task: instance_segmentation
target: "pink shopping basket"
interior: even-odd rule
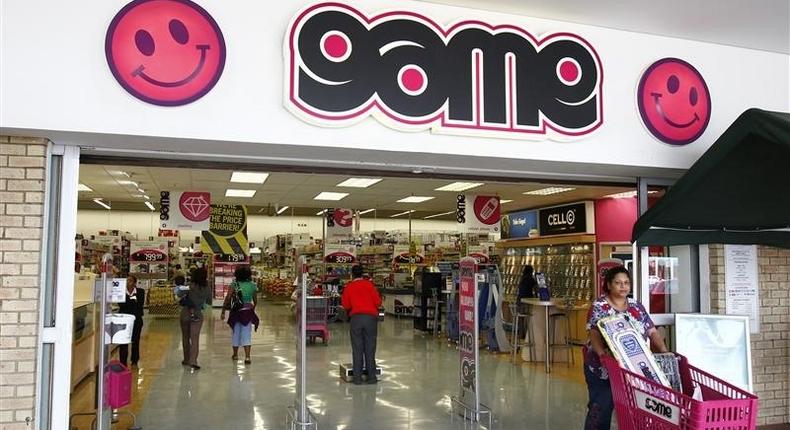
[[[678,354],[680,375],[682,383],[683,393],[653,382],[637,374],[621,368],[617,361],[610,357],[602,357],[603,364],[608,369],[619,430],[755,430],[759,402],[757,397],[689,364],[687,358]],[[696,386],[700,388],[703,400],[698,402],[691,397]]]

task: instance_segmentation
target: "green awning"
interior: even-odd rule
[[[631,239],[641,245],[670,245],[715,243],[738,244],[759,244],[790,248],[790,113],[769,112],[757,109],[749,109],[743,113],[658,202],[636,221]]]

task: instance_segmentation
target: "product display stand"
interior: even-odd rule
[[[492,428],[493,416],[491,409],[480,402],[480,395],[479,384],[480,380],[479,363],[479,335],[478,312],[479,289],[477,273],[477,261],[469,256],[460,261],[459,276],[460,280],[459,323],[460,332],[459,345],[460,362],[459,377],[459,395],[451,397],[452,418],[457,413],[463,417],[465,421],[480,422],[485,415],[488,419],[488,429]]]
[[[307,307],[308,269],[307,261],[305,256],[301,256],[299,261],[301,269],[300,281],[301,291],[298,298],[297,309],[297,317],[296,338],[297,342],[296,355],[296,394],[293,405],[288,407],[286,422],[286,429],[291,430],[318,429],[318,425],[317,420],[307,405],[306,355],[307,351],[306,347],[307,335],[306,331],[307,327],[307,320],[306,311]]]

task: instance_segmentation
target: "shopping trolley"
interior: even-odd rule
[[[320,296],[308,296],[306,299],[306,332],[307,338],[310,343],[315,343],[317,337],[322,338],[322,343],[327,346],[330,336],[328,326],[328,301],[326,297]]]
[[[647,379],[643,376],[621,368],[615,358],[603,356],[602,360],[609,374],[619,430],[716,430],[721,429],[754,430],[756,426],[758,397],[689,364],[687,359],[681,355],[677,355],[681,392]],[[702,400],[695,400],[692,396],[695,390],[702,395]]]

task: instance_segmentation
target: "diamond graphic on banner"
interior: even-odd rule
[[[180,203],[179,201],[182,214],[188,219],[195,222],[203,221],[208,218],[210,208],[209,193],[185,192],[181,196]]]

